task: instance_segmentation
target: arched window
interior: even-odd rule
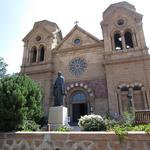
[[[44,61],[45,54],[45,50],[44,46],[41,46],[40,49],[39,61]]]
[[[74,102],[85,102],[86,100],[86,96],[84,92],[80,91],[75,91],[72,95],[71,101],[72,100]]]
[[[127,31],[126,31],[124,35],[125,39],[126,48],[129,49],[134,47],[133,43],[132,36],[131,32]]]
[[[120,33],[116,33],[115,32],[114,37],[115,50],[122,50],[123,49],[122,44],[122,39]]]
[[[35,46],[33,48],[32,46],[31,53],[31,63],[32,63],[36,62],[37,52],[37,50]]]
[[[118,100],[119,101],[118,103],[120,107],[119,110],[121,107],[122,111],[129,111],[132,106],[135,110],[140,110],[145,109],[145,105],[149,106],[148,105],[147,100],[145,96],[143,95],[142,90],[142,88],[145,86],[141,85],[137,84],[137,85],[132,84],[132,87],[128,85],[122,86],[123,87],[118,87],[118,89],[120,89]],[[145,103],[146,101],[146,105]]]

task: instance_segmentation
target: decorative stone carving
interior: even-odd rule
[[[77,57],[77,58],[72,59],[69,63],[69,70],[72,74],[76,76],[80,75],[86,70],[87,66],[87,64],[84,58]]]
[[[83,88],[87,89],[87,90],[89,94],[92,93],[94,94],[92,95],[96,98],[100,97],[103,98],[107,98],[107,91],[106,80],[92,80],[88,81],[81,81],[81,83],[79,82],[78,86]],[[74,84],[76,83],[72,82],[70,83],[66,83],[67,91],[68,91],[70,90],[75,87]],[[68,86],[70,89],[68,90]]]

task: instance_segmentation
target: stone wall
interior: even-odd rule
[[[149,72],[147,68],[149,68],[150,67],[148,63],[142,59],[146,59],[150,60],[149,57],[137,57],[136,59],[134,58],[130,58],[122,60],[111,61],[111,63],[106,63],[105,67],[106,69],[106,75],[108,92],[109,110],[111,112],[119,112],[120,107],[118,105],[118,99],[119,99],[117,95],[117,87],[122,84],[128,84],[141,83],[145,89],[148,96],[147,95],[148,102],[149,100],[149,78],[148,74]],[[136,108],[135,106],[135,109],[140,109],[138,110],[147,109],[145,108],[147,107],[143,108],[142,105],[146,106],[146,102],[145,104],[141,104],[145,101],[143,101],[139,98],[133,98],[133,100],[136,106],[139,104],[137,103],[141,103],[140,108],[138,107]],[[147,66],[145,66],[145,63],[147,63]],[[124,105],[121,106],[124,107]],[[135,90],[134,93],[136,92]],[[140,101],[142,102],[137,102]],[[122,99],[121,100],[122,102]]]
[[[150,134],[146,134],[143,132],[132,132],[128,133],[128,135],[124,137],[124,138],[121,142],[119,139],[113,132],[69,132],[63,133],[59,132],[21,132],[17,133],[0,133],[0,150],[150,150]]]

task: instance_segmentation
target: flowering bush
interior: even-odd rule
[[[81,128],[85,131],[102,131],[106,130],[106,128],[103,118],[99,115],[91,114],[93,115],[88,115],[82,116],[79,120],[78,124],[80,128]]]

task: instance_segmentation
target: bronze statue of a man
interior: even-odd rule
[[[56,79],[53,90],[54,102],[54,106],[61,106],[64,104],[63,100],[64,102],[65,88],[65,82],[64,77],[63,77],[61,72],[58,72],[58,77]]]

